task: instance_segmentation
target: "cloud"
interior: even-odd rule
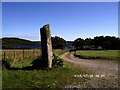
[[[50,35],[53,37],[58,36],[59,37],[63,37],[60,35]]]
[[[60,35],[50,35],[53,37],[57,36],[66,40],[67,40],[64,36]],[[68,41],[69,41],[69,40],[68,39]]]
[[[37,34],[33,35],[17,35],[18,37],[29,38],[39,38],[39,35],[35,35]]]
[[[2,35],[2,37],[17,37],[30,38],[38,38],[39,36],[39,34],[31,34],[27,35]]]
[[[40,35],[37,33],[32,33],[34,34],[22,35],[2,35],[2,37],[15,37],[24,39],[33,40],[38,40],[36,41],[40,40]]]

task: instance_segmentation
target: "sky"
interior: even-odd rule
[[[118,36],[118,2],[3,2],[2,5],[2,37],[16,37],[26,39],[33,41],[37,41],[40,40],[40,33],[39,31],[41,27],[46,24],[50,24],[50,28],[52,36],[59,36],[63,38],[68,41],[72,41],[78,38],[84,38],[82,39],[88,38],[92,38],[96,36],[102,36],[100,35],[107,36]]]

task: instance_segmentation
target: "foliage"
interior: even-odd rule
[[[83,49],[85,44],[83,39],[79,38],[77,38],[74,42],[73,44],[76,49]]]
[[[79,38],[77,38],[74,42],[73,44],[76,49],[80,49],[83,50],[81,49],[87,50],[85,49],[90,50],[120,50],[120,46],[119,48],[120,44],[120,38],[117,38],[113,36],[98,36],[94,37],[94,39],[88,38],[84,39],[86,40]]]
[[[54,37],[52,37],[52,48],[55,49],[64,49],[66,47],[67,43],[63,38],[56,36]]]
[[[94,48],[93,41],[94,40],[90,38],[86,38],[84,42],[85,44],[84,49],[89,50],[93,48]]]
[[[62,67],[63,65],[63,60],[58,56],[54,53],[53,55],[52,66],[55,67]]]
[[[98,51],[94,50],[96,51],[88,50],[78,50],[77,52],[76,50],[75,56],[85,59],[99,59],[112,60],[118,60],[118,56],[119,50],[100,50]]]
[[[2,60],[0,60],[1,61],[2,61],[2,68],[3,70],[10,69],[10,67],[11,61],[9,60],[4,59]]]

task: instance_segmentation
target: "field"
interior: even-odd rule
[[[37,58],[40,56],[41,56],[41,50],[39,49],[23,49],[25,50],[21,49],[14,49],[12,50],[2,50],[2,58],[3,60],[7,60],[11,65],[11,69],[12,67],[17,68],[21,68],[33,65],[31,63]],[[67,51],[63,50],[55,49],[57,50],[53,50],[53,53],[60,55],[66,52]]]
[[[78,50],[80,51],[76,51],[75,56],[85,59],[97,59],[110,60],[118,60],[118,58],[119,50],[101,50],[97,51],[85,50]]]
[[[41,50],[39,49],[10,49],[12,50],[8,49],[6,50],[4,50],[0,51],[1,53],[2,51],[2,58],[6,59],[9,58],[13,59],[16,58],[18,59],[19,58],[31,57],[32,55],[34,57],[42,55],[41,54]],[[53,52],[58,52],[56,53],[61,54],[65,52],[63,51],[62,51],[58,49],[57,50],[53,50]]]
[[[54,68],[45,70],[39,69],[41,70],[3,70],[2,77],[3,78],[2,82],[3,88],[61,88],[72,83],[80,83],[84,82],[87,78],[74,78],[75,73],[76,74],[80,75],[81,74],[85,74],[86,72],[81,69],[70,64],[71,63],[64,62],[64,66],[59,68]],[[19,60],[15,59],[17,60],[14,59],[12,63],[11,62],[12,66],[13,67],[22,68],[27,66],[31,66],[31,62],[35,59],[35,57],[31,58],[29,57],[25,57],[27,58],[23,58],[23,60]],[[55,53],[58,55],[60,55],[66,52],[67,51],[61,50],[54,50],[54,54]]]
[[[61,88],[65,86],[65,85],[76,83],[84,82],[85,80],[85,78],[74,78],[74,75],[79,74],[77,75],[84,74],[86,73],[82,70],[67,63],[66,63],[64,67],[60,68],[56,68],[49,70],[32,70],[34,71],[30,70],[16,70],[18,71],[12,70],[7,70],[3,71],[3,78],[2,76],[3,80],[2,82],[3,84],[3,88]]]
[[[82,69],[78,67],[74,66],[74,65],[64,61],[64,65],[63,67],[48,69],[44,70],[42,69],[36,70],[38,69],[30,70],[32,69],[26,70],[28,69],[11,70],[3,69],[2,76],[2,87],[5,88],[63,88],[67,85],[76,84],[84,83],[86,81],[90,79],[88,78],[77,78],[73,77],[76,75],[80,75],[89,74]],[[88,51],[82,50],[78,51],[76,51],[75,55],[82,58],[93,59],[102,59],[113,60],[117,60],[118,58],[118,50],[114,50],[98,51],[92,51],[86,50]],[[19,57],[21,59],[17,59],[17,55],[16,54],[16,58],[10,58],[7,55],[12,54],[10,56],[15,55],[13,54],[10,53],[14,52],[16,52],[14,50],[9,53],[6,51],[4,52],[8,53],[6,55],[8,58],[5,59],[9,61],[10,61],[11,67],[18,68],[22,68],[32,66],[32,64],[31,64],[37,57],[41,55],[41,51],[39,50],[38,52],[40,53],[37,55],[33,55],[36,53],[33,53],[34,51],[31,50],[31,56],[27,57],[26,58],[27,54],[23,59],[23,56]],[[65,50],[53,50],[53,52],[59,56],[60,55],[66,52]],[[27,53],[27,50],[25,50],[24,53]],[[37,50],[35,51],[37,54]],[[10,50],[8,51],[10,52]],[[22,50],[21,51],[22,53]],[[30,54],[30,51],[29,52]]]

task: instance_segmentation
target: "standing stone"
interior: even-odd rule
[[[50,26],[50,25],[48,24],[46,25],[41,28],[40,27],[41,37],[42,53],[42,59],[45,67],[50,68],[52,67],[52,54],[53,56],[52,49],[51,37]]]

